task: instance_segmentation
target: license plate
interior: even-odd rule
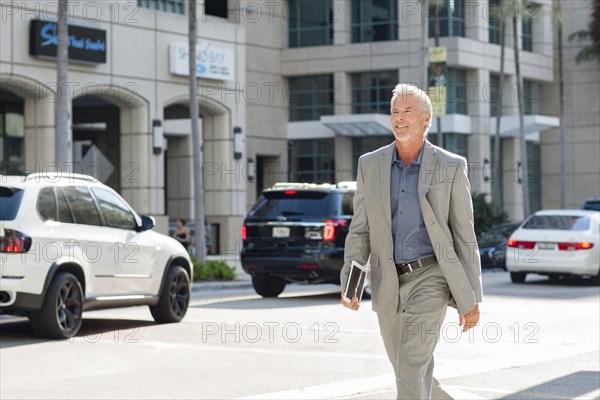
[[[290,228],[288,227],[273,227],[273,228],[272,236],[275,238],[286,238],[290,236]]]
[[[538,249],[543,250],[553,250],[555,247],[555,243],[551,242],[539,242],[538,245]]]

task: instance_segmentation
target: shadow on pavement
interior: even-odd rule
[[[545,382],[503,397],[499,400],[511,400],[535,398],[550,400],[557,399],[570,399],[579,398],[589,393],[597,391],[600,387],[600,378],[597,371],[580,371],[568,375]]]
[[[537,298],[568,299],[576,299],[597,296],[600,294],[600,287],[590,279],[576,278],[559,278],[551,279],[545,276],[534,274],[528,274],[525,283],[517,284],[511,282],[509,272],[501,273],[483,274],[484,292],[485,295],[514,297]],[[573,291],[572,288],[580,288],[581,290]]]
[[[211,303],[191,306],[189,307],[198,308],[223,309],[275,309],[324,305],[335,305],[340,303],[340,295],[336,292],[332,293],[312,294],[308,294],[302,293],[285,295],[285,291],[279,298],[253,298],[240,300],[240,299],[225,300]]]
[[[113,319],[89,319],[84,317],[81,328],[76,337],[85,337],[87,341],[98,341],[104,336],[108,335],[112,338],[120,338],[121,341],[125,341],[128,334],[136,333],[138,328],[147,326],[158,325],[152,321],[135,320]],[[62,340],[48,339],[37,337],[33,331],[31,324],[27,318],[23,317],[16,317],[14,318],[3,318],[0,324],[0,349],[50,342],[57,342]]]

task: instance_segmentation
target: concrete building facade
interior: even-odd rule
[[[389,123],[389,102],[394,84],[407,81],[426,89],[430,82],[426,49],[434,47],[433,16],[420,0],[241,0],[197,0],[199,56],[198,90],[205,159],[204,171],[207,223],[211,225],[214,252],[237,253],[240,245],[239,229],[245,214],[262,190],[278,181],[335,182],[355,179],[357,157],[394,140]],[[56,21],[56,1],[1,1],[0,6],[0,127],[0,159],[4,173],[57,169],[54,153],[54,102],[57,95],[68,94],[72,107],[73,154],[81,172],[94,173],[121,193],[140,213],[156,215],[162,232],[177,217],[193,219],[192,159],[187,68],[187,1],[175,0],[71,1],[69,24],[89,35],[91,56],[70,60],[68,88],[56,89],[56,62],[40,48],[55,37],[46,23]],[[497,0],[447,0],[440,10],[440,46],[446,47],[446,114],[439,119],[443,146],[468,158],[473,191],[490,194],[493,179],[502,179],[502,207],[513,221],[523,220],[522,179],[529,179],[530,209],[558,207],[558,73],[552,0],[537,0],[531,8],[519,10],[516,37],[525,92],[525,127],[528,161],[524,169],[521,163],[512,24],[507,20],[504,87],[498,86],[500,68],[499,15],[494,9]],[[579,207],[586,197],[600,194],[600,94],[600,69],[597,60],[577,66],[573,58],[583,44],[566,40],[589,16],[589,4],[584,0],[565,1],[565,69],[567,152],[567,207]],[[501,107],[501,162],[491,164],[497,107]],[[428,139],[438,143],[438,121],[435,117]],[[73,46],[84,40],[73,33]]]

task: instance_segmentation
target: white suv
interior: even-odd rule
[[[185,316],[190,299],[192,268],[188,253],[178,241],[153,231],[154,221],[152,217],[140,216],[113,190],[88,175],[33,174],[26,176],[0,176],[0,313],[27,314],[37,335],[53,338],[66,338],[75,335],[81,328],[83,310],[141,305],[149,305],[152,316],[159,323],[178,322]]]

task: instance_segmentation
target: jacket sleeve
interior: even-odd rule
[[[342,290],[345,288],[349,273],[351,262],[355,260],[363,265],[366,264],[370,253],[370,239],[367,209],[365,202],[363,163],[362,156],[358,161],[357,184],[357,188],[354,195],[353,203],[354,213],[347,237],[346,236],[344,255],[344,265],[340,274],[340,281]]]
[[[473,207],[470,190],[470,185],[468,177],[467,161],[463,158],[458,165],[455,177],[452,186],[450,202],[449,225],[452,233],[454,248],[469,279],[476,302],[482,302],[481,264],[479,252],[474,227]]]

